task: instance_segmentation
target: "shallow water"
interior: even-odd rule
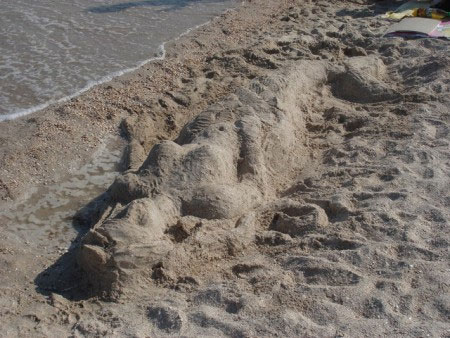
[[[187,30],[205,22],[237,4],[238,0],[145,0],[135,1],[113,0],[0,0],[0,121],[10,117],[21,115],[43,108],[46,104],[74,94],[99,82],[104,82],[128,69],[136,67],[144,61],[162,55],[161,47],[164,42],[175,38]]]

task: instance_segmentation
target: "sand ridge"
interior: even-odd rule
[[[393,6],[389,2],[339,1],[290,1],[275,6],[261,0],[248,3],[220,27],[223,34],[233,36],[233,28],[256,11],[274,10],[266,27],[241,34],[243,46],[231,39],[220,42],[222,48],[182,75],[173,91],[142,97],[174,113],[165,117],[166,137],[160,141],[152,109],[137,110],[132,104],[122,126],[129,141],[123,171],[106,192],[77,213],[77,220],[87,228],[69,254],[72,258],[64,271],[73,277],[56,286],[47,303],[40,305],[26,317],[39,323],[27,331],[48,336],[53,328],[75,336],[215,336],[248,337],[264,336],[343,337],[420,336],[441,337],[449,335],[448,262],[449,179],[448,42],[428,39],[411,40],[379,38],[389,23],[376,16]],[[52,268],[39,281],[41,287],[54,283],[58,269]],[[192,38],[199,45],[204,40]]]

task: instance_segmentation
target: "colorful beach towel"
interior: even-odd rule
[[[441,21],[438,25],[430,34],[430,36],[435,37],[441,37],[445,38],[450,39],[450,21]]]

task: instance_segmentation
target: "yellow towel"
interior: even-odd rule
[[[386,18],[401,20],[405,17],[412,16],[414,16],[414,9],[409,9],[399,12],[395,12],[391,11],[386,13],[381,17]]]

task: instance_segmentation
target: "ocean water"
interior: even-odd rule
[[[239,0],[139,0],[135,1],[113,0],[0,0],[0,121],[31,113],[59,100],[72,96],[91,87],[97,83],[104,82],[152,59],[165,57],[163,43],[174,39],[190,29],[207,22],[228,9],[238,5]]]

